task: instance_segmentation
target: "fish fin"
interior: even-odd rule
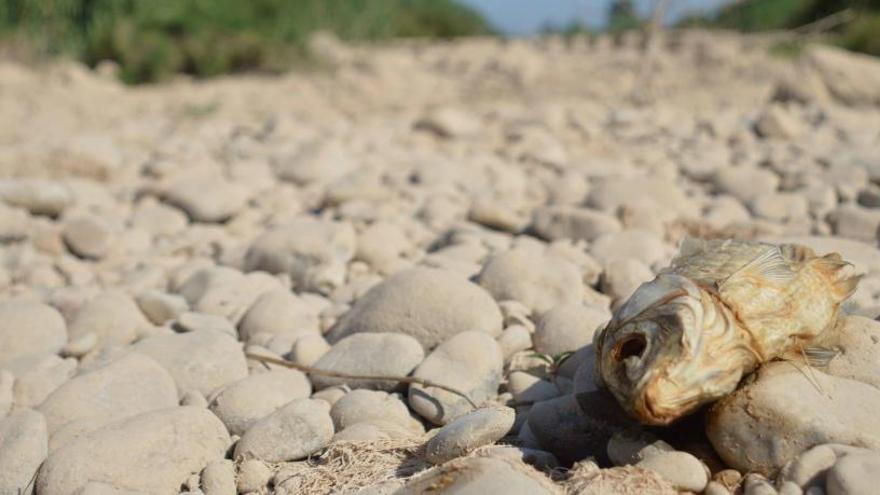
[[[704,251],[706,243],[704,240],[697,237],[687,236],[682,241],[679,247],[679,252],[677,257],[686,257],[698,254]]]
[[[826,275],[829,279],[834,281],[832,284],[832,289],[841,301],[846,299],[854,293],[863,275],[854,275],[842,277],[840,272],[846,267],[852,267],[852,264],[841,259],[840,255],[836,253],[832,253],[818,258],[812,261],[816,268]]]
[[[789,262],[784,258],[778,247],[772,247],[733,273],[719,284],[719,288],[723,289],[727,285],[744,278],[749,279],[757,278],[772,281],[778,283],[788,283],[793,281],[797,277],[797,273],[791,269]]]
[[[827,367],[830,362],[841,353],[836,349],[818,346],[810,346],[802,349],[802,353],[808,365],[812,367],[821,368]]]

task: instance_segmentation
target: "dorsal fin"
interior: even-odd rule
[[[734,283],[739,280],[756,278],[771,281],[778,284],[791,282],[797,277],[797,273],[791,269],[789,262],[783,257],[779,247],[774,246],[769,248],[763,253],[733,273],[720,283],[718,287],[722,289],[727,285]]]

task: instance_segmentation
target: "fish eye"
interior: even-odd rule
[[[628,336],[616,346],[615,353],[615,357],[617,361],[622,361],[632,357],[641,358],[647,347],[647,342],[645,336],[639,332]]]

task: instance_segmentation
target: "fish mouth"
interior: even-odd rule
[[[661,401],[661,395],[657,389],[658,381],[647,385],[635,405],[634,411],[637,417],[644,423],[657,426],[666,426],[696,410],[702,404],[697,394],[690,394],[686,396],[680,396],[671,401]]]

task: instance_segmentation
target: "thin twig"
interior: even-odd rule
[[[250,353],[245,353],[245,357],[267,364],[274,364],[298,370],[305,373],[352,380],[361,380],[392,381],[401,383],[418,384],[427,387],[433,387],[441,389],[459,396],[465,399],[475,410],[479,406],[466,394],[452,387],[448,386],[429,380],[417,377],[405,376],[365,375],[343,373],[340,372],[315,368],[294,363],[284,359]]]

